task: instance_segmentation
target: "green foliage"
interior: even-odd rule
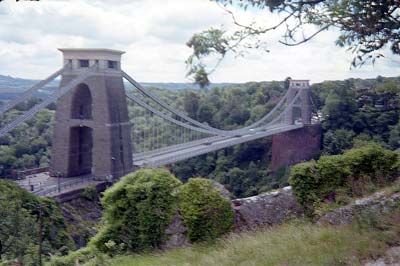
[[[316,173],[315,161],[310,161],[312,162],[307,162],[298,164],[292,167],[291,171],[290,180],[289,180],[297,199],[298,203],[302,206],[304,210],[306,215],[311,216],[314,210],[314,203],[319,200],[319,190],[320,180]]]
[[[230,204],[230,201],[222,197],[219,190],[213,186],[212,181],[200,178],[193,178],[181,187],[179,194],[179,209],[185,224],[188,228],[188,236],[191,241],[195,241],[212,240],[217,238],[228,232],[233,228],[234,214]]]
[[[322,110],[323,113],[326,118],[323,122],[323,128],[351,128],[353,121],[353,116],[357,110],[355,95],[354,91],[350,90],[350,88],[346,86],[341,86],[338,84],[332,84],[330,91],[325,100],[324,106]]]
[[[11,177],[12,170],[19,169],[19,170],[29,168],[40,166],[48,166],[52,135],[52,124],[54,113],[54,111],[47,109],[43,109],[33,118],[22,124],[5,136],[0,139],[0,163],[2,166],[0,169],[0,176],[5,177]],[[21,114],[21,111],[31,107],[37,100],[33,99],[33,100],[16,107],[17,110],[13,109],[7,113],[0,123],[2,125],[16,118],[17,115]]]
[[[324,152],[328,154],[338,154],[343,152],[348,149],[350,149],[353,145],[353,139],[355,135],[356,134],[352,131],[343,129],[339,129],[334,131],[330,130],[328,131],[324,134],[323,145]]]
[[[176,188],[182,183],[166,170],[162,169],[142,169],[124,177],[112,187],[106,190],[101,201],[104,207],[103,218],[103,225],[98,233],[92,240],[91,244],[95,245],[99,250],[108,253],[114,253],[120,251],[134,251],[152,248],[157,248],[165,239],[165,228],[170,222],[176,210]]]
[[[99,198],[99,194],[98,193],[95,185],[89,185],[85,187],[81,193],[82,194],[80,195],[89,200],[94,201]]]
[[[388,143],[392,149],[396,149],[400,148],[400,123],[399,123],[396,125],[391,127],[389,139]]]
[[[347,181],[350,186],[351,192],[353,195],[360,196],[369,191],[363,191],[368,188],[365,187],[365,183],[380,186],[393,182],[398,176],[399,166],[399,156],[394,152],[387,150],[376,144],[371,144],[363,147],[350,150],[343,154],[344,164],[350,168],[351,174]]]
[[[308,216],[313,216],[315,209],[323,202],[348,202],[345,200],[339,200],[346,195],[353,197],[364,195],[373,191],[376,187],[380,187],[394,181],[397,178],[399,169],[399,160],[398,155],[394,152],[387,150],[376,144],[372,143],[361,147],[349,150],[342,155],[323,156],[317,161],[312,161],[295,165],[291,170],[290,183],[298,201],[305,211]]]
[[[186,44],[188,47],[193,48],[193,54],[186,60],[186,64],[191,67],[189,67],[189,71],[187,74],[188,76],[193,75],[195,83],[199,84],[201,88],[206,87],[210,82],[208,78],[209,71],[206,70],[202,62],[202,58],[212,55],[220,55],[224,56],[226,52],[229,48],[228,47],[229,40],[224,37],[225,32],[223,30],[211,28],[202,32],[198,34],[193,35],[189,41]]]
[[[386,147],[394,149],[399,148],[398,141],[399,137],[397,126],[399,122],[399,97],[398,92],[400,85],[399,78],[381,78],[364,80],[358,79],[350,79],[343,81],[331,81],[313,85],[313,101],[316,105],[317,109],[322,110],[323,116],[322,124],[324,129],[323,141],[325,154],[338,154],[356,144],[357,141],[364,140],[372,140]]]
[[[67,234],[64,219],[60,210],[54,200],[46,198],[39,198],[22,189],[12,182],[0,180],[0,261],[11,261],[15,259],[26,265],[36,265],[37,261],[38,240],[39,230],[39,212],[41,208],[43,226],[42,230],[43,238],[43,254],[53,253],[62,247],[67,248],[72,248],[72,241]]]

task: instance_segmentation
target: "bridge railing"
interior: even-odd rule
[[[55,195],[59,193],[63,192],[67,190],[79,187],[81,185],[96,182],[111,182],[111,181],[107,176],[103,177],[93,176],[86,176],[81,178],[73,180],[69,182],[65,182],[50,188],[34,191],[33,193],[34,195],[42,197]]]

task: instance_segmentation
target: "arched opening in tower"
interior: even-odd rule
[[[295,124],[303,123],[302,118],[302,111],[300,107],[296,106],[294,106],[292,110],[293,114],[293,120]]]
[[[70,136],[69,159],[68,176],[75,176],[88,175],[92,174],[92,158],[93,136],[93,132],[92,128],[84,126],[79,126],[70,128]]]
[[[92,119],[92,98],[89,87],[86,84],[82,83],[75,88],[73,99],[72,98],[71,118],[76,119]]]

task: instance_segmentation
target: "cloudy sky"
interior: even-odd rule
[[[213,26],[223,26],[227,31],[233,28],[231,17],[214,3],[207,0],[61,0],[34,2],[17,2],[13,0],[5,0],[0,3],[0,74],[17,77],[41,79],[47,76],[61,66],[61,53],[56,49],[61,47],[110,48],[126,51],[122,63],[124,70],[137,80],[151,82],[191,82],[185,76],[186,70],[184,61],[192,52],[185,44],[193,34]],[[211,78],[213,82],[240,82],[270,80],[282,80],[288,76],[301,79],[310,79],[314,82],[355,77],[366,78],[370,77],[399,75],[400,64],[392,60],[400,61],[400,58],[387,54],[391,58],[378,61],[374,66],[368,65],[360,69],[350,69],[351,54],[333,45],[338,33],[332,31],[323,33],[309,43],[295,47],[287,47],[278,43],[281,32],[275,32],[267,38],[269,53],[252,51],[243,58],[228,57],[221,65]],[[238,18],[245,22],[255,19],[261,23],[267,18],[269,24],[278,18],[271,16],[261,16],[258,12],[238,12]]]

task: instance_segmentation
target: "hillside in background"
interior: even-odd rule
[[[15,97],[20,93],[38,83],[41,80],[36,80],[20,78],[2,75],[0,75],[0,100],[9,100]],[[152,82],[142,82],[141,85],[148,87],[153,87],[163,89],[173,90],[192,89],[199,89],[198,85],[191,83],[174,83]],[[234,83],[213,83],[209,85],[209,89],[216,87],[228,87],[236,84]],[[46,86],[46,89],[52,89],[59,86],[59,82],[58,78]],[[127,83],[125,85],[127,89],[131,89],[133,86]]]

